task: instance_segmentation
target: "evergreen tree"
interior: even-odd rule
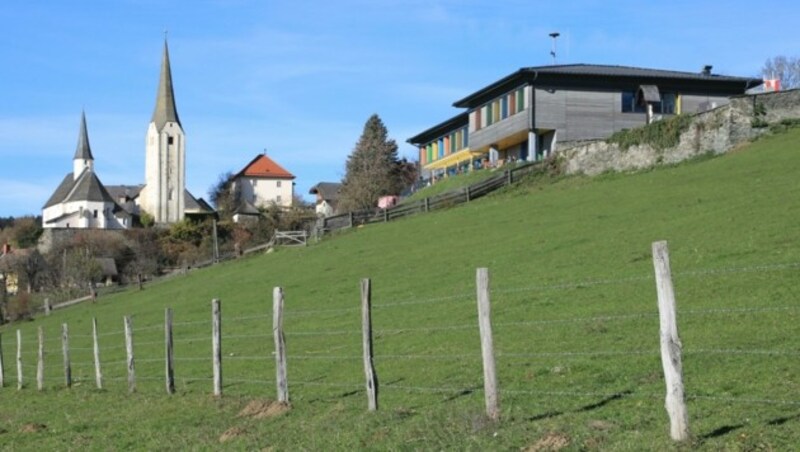
[[[398,169],[400,165],[398,158],[398,147],[395,141],[388,138],[388,132],[382,121],[377,114],[373,114],[367,121],[361,136],[356,144],[355,148],[348,158],[346,166],[346,173],[340,193],[339,211],[350,211],[371,209],[376,207],[378,198],[382,196],[399,194],[405,186],[404,176]]]

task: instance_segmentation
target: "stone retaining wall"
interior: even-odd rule
[[[769,131],[768,125],[777,123],[785,119],[800,119],[800,89],[781,92],[739,96],[731,99],[730,104],[696,115],[688,129],[680,135],[679,145],[665,149],[657,149],[647,144],[632,146],[627,149],[622,148],[617,144],[599,141],[581,145],[557,151],[556,155],[565,173],[594,175],[609,171],[629,171],[645,169],[661,164],[674,164],[690,158],[709,153],[722,154]]]

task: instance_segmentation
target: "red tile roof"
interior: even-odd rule
[[[293,179],[296,177],[290,173],[264,154],[260,154],[255,158],[236,175],[236,177],[246,176],[247,177],[256,177],[282,179]]]

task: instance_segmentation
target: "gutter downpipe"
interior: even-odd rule
[[[529,128],[528,139],[529,140],[528,147],[528,161],[535,161],[538,142],[535,130],[535,87],[534,83],[538,78],[538,71],[534,71],[534,78],[530,81],[531,93],[529,97],[529,103],[528,124]],[[534,139],[534,143],[530,141]]]

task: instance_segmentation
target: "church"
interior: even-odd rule
[[[55,228],[127,229],[141,222],[147,215],[156,224],[166,225],[182,221],[185,217],[210,215],[215,212],[202,198],[196,199],[185,187],[186,160],[185,153],[185,136],[178,114],[175,101],[167,42],[165,40],[155,108],[147,130],[145,145],[145,184],[131,185],[104,186],[95,171],[86,122],[86,115],[82,114],[77,147],[73,160],[73,171],[67,174],[43,208],[43,228]]]

